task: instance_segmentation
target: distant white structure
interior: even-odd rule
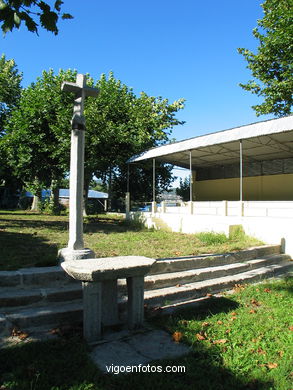
[[[190,201],[178,207],[168,207],[163,203],[158,208],[154,196],[152,213],[143,213],[147,226],[167,226],[174,231],[189,233],[204,231],[215,231],[228,233],[234,225],[242,225],[246,233],[257,237],[270,243],[279,243],[282,238],[286,245],[286,252],[293,255],[293,236],[291,232],[293,221],[293,115],[285,117],[256,123],[197,137],[151,149],[141,155],[130,158],[129,163],[152,159],[155,168],[155,161],[168,163],[185,168],[189,168],[190,174]]]

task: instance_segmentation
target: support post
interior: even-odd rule
[[[242,140],[240,140],[240,145],[239,143],[240,151],[240,188],[239,187],[240,194],[239,210],[239,214],[242,218],[243,214],[243,149]]]
[[[130,329],[134,329],[138,327],[142,326],[144,318],[144,276],[136,276],[127,278],[128,300],[128,326]]]
[[[82,282],[83,292],[83,335],[87,342],[93,342],[99,340],[101,337],[101,330],[102,308],[101,304],[102,300],[101,282]]]
[[[157,211],[156,196],[156,190],[155,186],[156,180],[155,172],[156,168],[156,162],[154,158],[153,160],[153,195],[152,208],[152,212],[153,216]]]
[[[130,218],[130,188],[129,184],[130,174],[130,168],[128,163],[127,165],[127,189],[125,199],[126,216],[126,220],[129,220]]]
[[[192,153],[190,149],[189,153],[190,173],[190,202],[194,201],[193,200],[193,183],[192,166]]]
[[[228,214],[228,204],[227,200],[223,200],[222,203],[223,206],[222,210],[222,214],[223,216],[227,216]]]
[[[155,159],[153,159],[153,202],[157,201],[156,200],[156,191],[155,186],[156,180],[154,179],[156,179],[155,175],[156,163]]]
[[[126,220],[129,220],[130,218],[130,194],[131,193],[127,192],[125,198],[126,215]]]
[[[243,151],[242,140],[240,140],[240,145],[239,143],[240,149],[240,200],[242,203],[243,199]]]
[[[117,279],[112,280],[106,280],[102,282],[102,325],[107,326],[117,325],[119,321],[118,314],[118,292]]]

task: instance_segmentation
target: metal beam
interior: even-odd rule
[[[190,149],[189,154],[189,158],[190,162],[189,160],[190,172],[190,200],[192,203],[193,197],[193,184],[192,167],[192,153]]]
[[[156,161],[154,157],[153,160],[153,202],[157,201],[156,200],[156,196],[155,183],[155,177]]]
[[[240,154],[240,201],[244,200],[243,199],[243,149],[242,140],[239,140]]]

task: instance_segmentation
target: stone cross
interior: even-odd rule
[[[98,89],[90,87],[86,85],[86,76],[82,74],[77,74],[76,83],[68,82],[62,82],[61,91],[75,93],[74,107],[72,120],[70,168],[70,188],[69,211],[69,238],[68,247],[63,249],[59,253],[59,257],[63,260],[75,260],[83,258],[90,258],[94,257],[94,253],[90,249],[84,248],[83,233],[83,198],[84,176],[84,153],[85,131],[85,119],[83,115],[85,98],[88,96],[94,97],[98,95]]]

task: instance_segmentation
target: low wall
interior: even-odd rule
[[[139,218],[150,228],[163,229],[167,228],[174,232],[179,232],[191,234],[206,231],[222,232],[228,235],[231,227],[235,225],[242,225],[246,234],[257,238],[269,244],[282,244],[285,252],[293,257],[293,234],[292,230],[293,222],[293,201],[265,201],[229,202],[224,201],[220,202],[194,202],[190,208],[190,204],[185,207],[158,207],[156,212],[131,213],[131,218]]]

